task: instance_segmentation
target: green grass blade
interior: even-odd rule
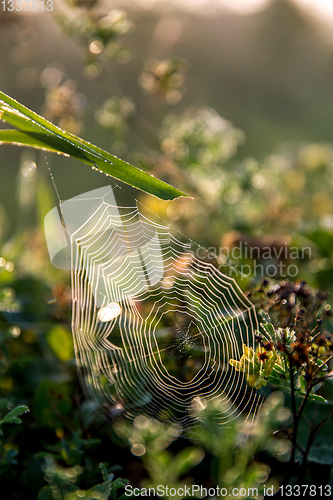
[[[0,145],[5,143],[20,146],[32,147],[37,149],[41,149],[45,151],[51,151],[49,152],[59,153],[59,150],[55,147],[52,147],[49,142],[48,144],[44,141],[39,139],[35,136],[28,133],[22,132],[21,130],[9,129],[0,129]],[[84,161],[81,157],[77,159]],[[67,154],[64,152],[60,152],[62,154]],[[87,159],[87,163],[91,164],[90,163]],[[72,156],[76,157],[74,154]]]
[[[5,130],[0,130],[0,142],[18,144],[30,147],[39,148],[72,156],[116,179],[164,200],[170,200],[182,197],[188,197],[188,195],[170,185],[92,144],[80,138],[61,129],[0,91],[0,120],[4,121],[17,128],[17,131]],[[14,140],[10,140],[11,136]]]

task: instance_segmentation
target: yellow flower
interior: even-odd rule
[[[238,371],[246,374],[247,381],[250,386],[258,389],[267,384],[267,380],[273,369],[275,364],[280,364],[279,358],[275,350],[267,351],[261,346],[259,345],[255,352],[252,347],[249,347],[243,344],[243,354],[239,360],[230,359],[229,363]]]

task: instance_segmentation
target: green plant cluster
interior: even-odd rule
[[[77,377],[71,331],[71,296],[68,277],[51,269],[46,253],[41,220],[50,208],[50,189],[42,174],[37,173],[36,192],[30,204],[37,212],[38,225],[25,227],[22,218],[20,230],[0,248],[0,486],[5,499],[24,499],[125,498],[124,488],[128,482],[135,487],[154,488],[160,483],[175,487],[194,484],[258,488],[259,499],[265,486],[272,486],[276,492],[280,484],[333,484],[333,437],[331,419],[333,405],[332,364],[332,319],[328,294],[314,289],[311,285],[332,291],[332,144],[310,143],[284,146],[259,160],[251,157],[241,158],[238,149],[245,140],[245,134],[209,106],[181,109],[186,92],[186,61],[170,54],[170,58],[148,59],[142,68],[137,84],[144,90],[146,109],[138,118],[136,102],[107,80],[104,93],[94,92],[95,108],[89,110],[80,91],[80,82],[75,82],[52,64],[40,74],[45,91],[44,112],[59,128],[4,94],[0,94],[0,115],[12,128],[0,130],[0,141],[28,146],[68,155],[155,196],[151,198],[139,192],[140,208],[171,220],[178,229],[204,245],[232,247],[246,238],[253,246],[277,248],[306,245],[312,248],[312,258],[298,263],[300,276],[310,282],[248,280],[243,282],[262,317],[255,349],[244,346],[243,358],[230,362],[234,369],[248,374],[248,385],[258,388],[266,398],[256,421],[247,415],[236,418],[225,428],[217,424],[224,402],[201,402],[197,427],[187,433],[177,425],[163,424],[140,414],[133,422],[125,421],[113,406],[100,408],[85,399]],[[131,51],[124,47],[122,37],[131,32],[133,24],[124,13],[103,10],[102,1],[69,1],[65,13],[56,19],[64,31],[81,45],[85,59],[82,75],[93,85],[112,73],[114,63],[130,62]],[[19,210],[21,215],[27,211],[35,167],[22,154]],[[94,123],[112,154],[76,136],[90,123]],[[182,199],[171,203],[162,202],[158,198],[173,199],[187,192],[195,196],[195,200]],[[114,156],[119,151],[143,171]],[[242,256],[240,261],[252,264],[251,259]],[[5,217],[1,211],[1,225],[5,228]],[[52,169],[57,168],[57,156]]]

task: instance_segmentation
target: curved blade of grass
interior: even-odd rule
[[[11,129],[0,129],[0,145],[5,143],[20,146],[32,147],[37,149],[41,149],[45,151],[49,151],[55,153],[59,153],[58,149],[55,147],[53,148],[49,143],[48,145],[43,141],[37,139],[37,138],[19,130]],[[62,154],[67,154],[64,152],[60,152]],[[83,158],[77,158],[81,160]],[[76,155],[72,155],[73,157]]]
[[[50,151],[72,156],[116,179],[121,181],[164,200],[170,200],[182,197],[188,197],[187,194],[160,180],[136,167],[90,143],[72,134],[61,129],[0,91],[0,120],[7,122],[19,130],[0,130],[0,141],[8,143],[18,144],[30,147],[41,148]]]
[[[14,129],[0,129],[0,144],[13,144],[11,145],[30,147],[59,154],[62,154],[66,156],[71,156],[84,162],[88,164],[88,165],[92,165],[88,158],[83,156],[82,154],[78,155],[74,152],[66,152],[64,147],[62,152],[55,146],[57,146],[56,142],[52,147],[52,139],[51,137],[46,140],[43,140],[43,136],[39,134],[37,137],[37,134]]]

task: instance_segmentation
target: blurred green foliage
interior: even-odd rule
[[[204,246],[211,247],[215,265],[223,265],[226,260],[219,247],[230,250],[243,241],[260,248],[311,247],[311,258],[297,258],[298,276],[316,287],[332,292],[333,254],[332,192],[333,178],[333,145],[319,140],[328,104],[325,94],[310,105],[321,115],[316,124],[311,122],[301,143],[281,144],[268,154],[272,143],[291,134],[292,138],[302,137],[299,117],[312,92],[310,83],[300,94],[299,89],[284,99],[287,78],[280,65],[287,64],[291,77],[298,81],[288,55],[272,57],[278,49],[275,45],[269,54],[274,63],[275,78],[282,79],[283,97],[269,95],[278,122],[268,123],[264,102],[258,105],[256,120],[250,112],[256,99],[225,101],[226,119],[213,107],[209,94],[222,91],[208,73],[205,82],[207,98],[203,102],[185,96],[194,74],[184,58],[176,56],[169,29],[157,26],[151,41],[160,40],[160,48],[138,68],[133,92],[126,96],[128,85],[115,81],[116,65],[136,64],[134,49],[125,37],[133,32],[134,24],[126,12],[102,8],[98,1],[71,1],[55,21],[78,45],[81,55],[79,72],[49,60],[38,63],[38,70],[29,67],[21,53],[33,44],[31,33],[13,22],[19,46],[12,53],[17,65],[22,65],[16,79],[18,87],[44,96],[39,104],[46,117],[68,131],[77,134],[89,130],[116,154],[126,155],[128,160],[193,195],[195,199],[166,203],[140,195],[140,209],[172,221],[175,227]],[[200,409],[198,426],[186,434],[176,425],[163,424],[141,415],[132,422],[119,419],[115,408],[98,408],[83,396],[77,376],[71,333],[71,297],[69,277],[51,268],[46,251],[42,225],[44,216],[56,202],[45,173],[62,168],[57,158],[43,166],[43,158],[28,157],[23,152],[20,163],[17,231],[10,229],[6,211],[0,210],[2,244],[0,254],[0,426],[0,470],[1,492],[8,499],[124,498],[124,486],[128,480],[132,486],[149,488],[161,484],[177,487],[185,485],[256,487],[262,496],[263,486],[279,487],[290,468],[294,417],[289,374],[284,370],[278,382],[266,371],[265,401],[257,420],[233,419],[228,427],[219,426],[216,416],[224,405],[221,401],[209,402]],[[292,469],[294,482],[304,473],[309,484],[332,484],[333,432],[327,418],[333,406],[333,387],[331,379],[318,382],[315,393],[325,401],[307,401],[297,432],[296,460],[306,459],[305,470]],[[240,281],[258,307],[264,324],[270,323],[275,332],[288,328],[301,309],[306,309],[308,331],[318,319],[318,302],[323,301],[327,307],[321,332],[332,334],[329,298],[305,284],[274,281],[263,287],[260,276],[250,276]],[[270,76],[264,60],[264,70],[257,81],[244,53],[237,49],[238,61],[249,74],[248,86],[256,97],[258,86],[265,90]],[[275,2],[274,8],[263,15],[261,28],[265,41],[273,23],[277,27],[288,2]],[[306,389],[305,366],[293,365],[298,384],[294,400],[299,408]],[[287,17],[291,27],[288,40],[292,46],[298,29],[307,29],[291,8]],[[296,109],[299,123],[284,128],[278,120],[286,108]],[[317,52],[326,60],[331,58],[311,32],[304,50],[316,48],[314,59],[317,65]],[[263,155],[258,159],[241,152],[255,151],[252,126],[260,134]],[[247,150],[244,132],[227,120],[233,109],[251,141]],[[244,255],[230,259],[233,265],[246,264],[254,267],[254,260]],[[62,183],[59,173],[60,197],[66,197],[67,176]],[[235,70],[229,61],[226,81]],[[221,47],[212,47],[211,59]],[[87,171],[86,183],[95,182]],[[299,344],[291,348],[296,355],[300,349]],[[235,85],[230,85],[230,96],[234,95]],[[81,177],[75,173],[79,190]]]

